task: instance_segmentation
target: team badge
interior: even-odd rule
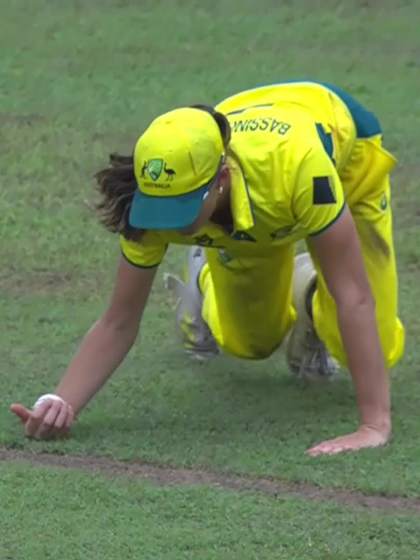
[[[170,168],[168,168],[166,162],[162,159],[152,159],[144,162],[141,171],[141,177],[145,178],[146,172],[153,181],[157,181],[161,176],[162,172],[166,172],[166,180],[170,182],[176,174],[176,171]]]

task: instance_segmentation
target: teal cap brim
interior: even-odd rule
[[[166,197],[161,197],[146,195],[137,189],[132,202],[129,217],[129,225],[137,229],[178,229],[191,225],[199,215],[205,197],[215,180],[213,180],[193,192],[178,196]]]

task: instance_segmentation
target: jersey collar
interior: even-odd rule
[[[249,189],[247,181],[242,169],[239,161],[234,154],[229,154],[227,157],[227,161],[230,173],[231,186],[230,193],[231,210],[233,219],[234,231],[242,231],[250,229],[254,226],[254,219],[252,207],[252,202],[249,193]]]

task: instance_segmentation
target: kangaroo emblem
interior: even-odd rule
[[[167,177],[166,177],[168,181],[174,180],[173,179],[176,174],[176,171],[172,169],[166,167],[166,163],[165,162],[164,170],[166,174]]]

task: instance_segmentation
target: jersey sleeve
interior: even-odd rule
[[[334,223],[340,216],[345,206],[344,194],[341,182],[333,163],[326,153],[322,148],[313,147],[304,157],[297,172],[292,198],[293,211],[297,221],[306,232],[307,237],[321,233]]]
[[[142,268],[150,268],[158,266],[163,259],[167,248],[167,244],[160,240],[155,233],[146,231],[139,241],[128,240],[121,235],[120,236],[120,246],[123,257],[132,265]]]

